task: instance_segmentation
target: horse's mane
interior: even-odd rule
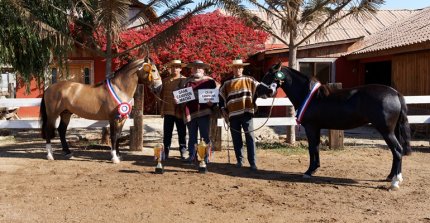
[[[337,89],[331,86],[326,84],[322,84],[320,88],[318,90],[316,97],[320,98],[325,97],[327,97],[339,91],[341,89]],[[302,78],[306,80],[309,86],[309,90],[311,90],[312,86],[317,82],[319,81],[318,79],[312,76],[313,77],[309,77],[309,76],[302,73],[301,72],[294,69],[287,67],[283,67],[285,68],[290,72],[291,72]]]
[[[117,76],[116,75],[134,67],[138,64],[142,62],[142,61],[146,59],[138,59],[133,61],[132,61],[124,65],[114,72],[113,76]]]
[[[126,64],[125,64],[113,73],[111,76],[114,77],[121,73],[125,73],[125,71],[134,67],[138,64],[142,62],[143,59],[139,59],[132,61]],[[102,81],[95,84],[94,83],[94,87],[97,87],[106,83],[106,79]]]

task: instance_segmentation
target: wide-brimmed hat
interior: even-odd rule
[[[178,65],[182,67],[185,67],[186,65],[184,62],[183,64],[181,60],[176,60],[176,59],[171,61],[164,66],[169,67],[176,65]]]
[[[203,68],[207,68],[211,67],[209,65],[204,63],[204,62],[200,60],[196,60],[192,62],[187,64],[187,67],[191,68],[192,67]]]
[[[232,64],[231,64],[226,65],[231,67],[234,66],[243,66],[241,67],[249,65],[251,63],[243,63],[243,60],[241,59],[236,59],[232,61]]]

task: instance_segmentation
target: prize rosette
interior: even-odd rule
[[[132,108],[130,104],[126,102],[122,102],[118,107],[118,111],[121,117],[124,117],[129,115],[131,111],[131,107]]]

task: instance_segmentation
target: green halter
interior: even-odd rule
[[[275,77],[280,80],[286,79],[285,78],[285,74],[283,72],[279,71],[275,73]]]

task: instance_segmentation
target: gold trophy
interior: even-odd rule
[[[158,145],[154,146],[154,159],[156,160],[157,164],[156,168],[155,169],[155,173],[158,174],[163,174],[164,172],[164,168],[161,162],[163,158],[164,149],[162,145],[160,144],[156,144]]]
[[[208,154],[208,149],[209,151],[210,144],[206,144],[203,140],[202,138],[200,142],[196,147],[197,147],[197,152],[199,163],[199,173],[207,173],[207,168],[205,160],[206,155]]]

